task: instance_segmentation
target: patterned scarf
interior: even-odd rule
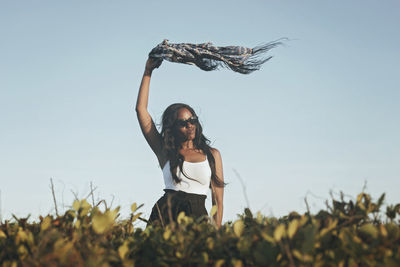
[[[166,38],[165,40],[150,51],[149,57],[157,59],[161,61],[164,59],[173,62],[189,64],[198,66],[201,70],[210,71],[215,70],[219,67],[226,67],[236,72],[247,74],[260,69],[261,65],[273,57],[271,56],[264,58],[261,57],[262,54],[267,52],[271,49],[283,43],[278,40],[252,48],[248,48],[239,46],[227,46],[221,47],[213,46],[211,42],[206,43],[196,44],[184,43],[170,44]]]

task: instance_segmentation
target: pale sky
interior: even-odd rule
[[[269,216],[282,216],[293,210],[304,212],[306,194],[313,213],[323,208],[331,190],[355,197],[367,181],[367,191],[376,199],[386,191],[388,204],[400,203],[400,97],[399,46],[400,5],[398,1],[361,1],[207,1],[198,2],[176,1],[167,2],[157,1],[0,1],[0,182],[2,219],[10,219],[13,213],[21,218],[30,214],[32,219],[55,212],[49,183],[53,177],[60,211],[65,211],[73,200],[73,190],[81,198],[87,197],[90,181],[96,186],[95,197],[121,207],[121,218],[127,217],[132,202],[143,203],[143,217],[147,218],[154,204],[163,194],[163,177],[156,159],[141,133],[134,109],[136,98],[146,59],[150,50],[164,39],[174,43],[187,42],[194,43],[211,42],[216,46],[237,45],[251,47],[284,37],[292,40],[270,52],[274,57],[259,70],[249,75],[244,75],[225,69],[209,72],[188,65],[165,62],[153,74],[150,90],[149,110],[157,123],[167,105],[182,101],[194,107],[203,125],[204,133],[221,152],[225,172],[224,222],[236,219],[247,205],[241,184],[234,170],[239,173],[245,185],[250,208]],[[206,209],[212,208],[209,194]]]

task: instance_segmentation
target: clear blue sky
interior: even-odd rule
[[[98,188],[95,192],[96,199],[104,199],[122,207],[122,217],[127,216],[130,204],[134,202],[146,204],[142,210],[147,218],[154,203],[163,193],[162,174],[156,159],[141,134],[134,109],[137,93],[148,52],[165,38],[173,42],[212,42],[216,45],[240,45],[251,47],[283,37],[293,39],[284,46],[272,50],[273,59],[265,64],[261,70],[245,76],[225,69],[213,72],[205,72],[193,66],[166,62],[154,72],[151,83],[149,110],[158,123],[164,109],[171,103],[184,102],[192,105],[199,114],[205,133],[222,154],[226,181],[224,222],[236,218],[246,205],[241,184],[234,171],[238,172],[244,181],[251,209],[267,215],[282,216],[293,210],[305,211],[304,197],[308,195],[312,211],[322,208],[330,190],[356,196],[367,180],[367,191],[376,198],[386,191],[388,203],[400,203],[400,97],[399,46],[400,5],[398,1],[368,1],[206,1],[198,2],[176,1],[59,1],[0,1],[0,184],[3,219],[32,214],[32,218],[54,212],[49,179],[54,179],[60,211],[72,204],[74,190],[81,199],[88,194],[90,180]],[[211,205],[208,197],[207,210]]]

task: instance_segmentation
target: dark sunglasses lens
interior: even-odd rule
[[[180,127],[187,127],[189,122],[191,124],[193,125],[197,123],[198,121],[199,120],[195,117],[191,118],[187,119],[189,120],[179,120],[177,121],[177,125]]]
[[[178,124],[179,127],[185,127],[187,125],[187,121],[182,120],[178,120],[177,124]]]
[[[198,119],[196,118],[192,118],[188,120],[191,124],[196,124],[198,121]]]

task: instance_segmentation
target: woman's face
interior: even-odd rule
[[[179,120],[176,122],[181,122],[181,123],[177,123],[177,128],[178,132],[185,141],[190,140],[194,140],[195,136],[196,129],[196,125],[195,123],[193,124],[188,121],[193,116],[191,112],[189,110],[185,108],[181,108],[178,112],[177,120]],[[181,121],[185,122],[187,123],[182,123],[183,122]]]

